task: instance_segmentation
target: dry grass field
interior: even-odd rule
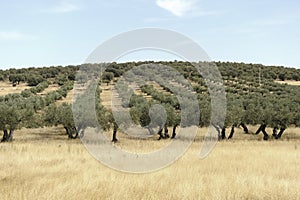
[[[300,129],[288,129],[282,140],[263,141],[261,136],[245,135],[238,130],[232,141],[219,142],[210,154],[203,160],[199,160],[199,154],[205,129],[200,129],[194,142],[183,157],[170,166],[156,172],[144,174],[134,174],[118,172],[105,166],[93,158],[87,151],[80,141],[68,140],[62,128],[24,129],[15,132],[15,140],[11,143],[0,143],[0,199],[300,199],[300,141],[296,136]],[[154,139],[144,140],[135,140],[129,139],[124,135],[119,135],[120,141],[118,145],[122,148],[150,151],[157,149],[169,142],[169,140],[158,141]]]

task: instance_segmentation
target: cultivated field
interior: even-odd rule
[[[244,135],[238,129],[234,140],[219,142],[209,156],[203,160],[198,159],[203,136],[207,129],[199,129],[196,139],[184,156],[170,166],[159,171],[142,175],[124,173],[113,170],[105,166],[93,158],[79,141],[67,140],[63,128],[25,129],[16,131],[15,140],[11,143],[0,143],[0,199],[300,199],[300,140],[295,137],[299,129],[288,129],[282,140],[263,141],[262,136]],[[125,149],[151,151],[161,147],[170,140],[158,141],[154,138],[149,140],[135,140],[129,139],[124,135],[120,135],[119,146]]]
[[[295,124],[288,126],[281,139],[276,140],[271,136],[273,128],[265,128],[270,137],[270,141],[264,141],[262,132],[258,135],[252,134],[260,127],[247,125],[251,134],[244,134],[240,128],[236,128],[235,134],[231,140],[219,141],[211,153],[203,160],[199,159],[200,150],[207,128],[199,128],[194,142],[183,156],[171,165],[156,172],[141,174],[133,174],[120,172],[109,168],[92,157],[79,140],[68,139],[62,124],[57,127],[15,130],[14,141],[0,143],[0,199],[95,199],[171,199],[218,199],[300,199],[300,128],[294,128]],[[158,135],[148,139],[134,139],[122,133],[118,133],[119,142],[113,145],[127,151],[143,153],[155,151],[170,143],[170,139],[157,141]],[[102,84],[100,97],[102,105],[109,109],[112,103],[113,83],[107,84]],[[24,82],[14,88],[10,82],[0,82],[0,96],[13,93],[20,93],[24,90],[30,88]],[[247,84],[230,80],[228,86],[234,94],[243,93],[250,88]],[[293,93],[295,100],[300,95],[294,94],[298,89],[295,85],[300,85],[299,81],[288,80],[284,82],[276,81],[290,85],[295,88],[286,88],[288,99]],[[68,90],[66,97],[52,100],[58,106],[64,103],[72,103],[74,90]],[[58,84],[53,83],[37,94],[45,98],[48,94],[61,88]],[[266,87],[269,97],[273,97],[280,89],[279,84]],[[143,96],[147,101],[154,98],[131,85],[135,89],[135,94]],[[170,94],[157,84],[152,84],[157,91],[164,94]],[[113,104],[119,103],[120,97],[115,95]],[[112,130],[105,135],[111,140]],[[231,127],[227,127],[226,133],[227,137]],[[271,116],[277,116],[275,111]],[[256,102],[249,102],[256,106]],[[46,111],[46,107],[39,112]],[[284,96],[280,94],[275,98]],[[292,113],[297,116],[297,111]],[[2,138],[2,129],[0,134]]]

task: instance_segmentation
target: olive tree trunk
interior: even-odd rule
[[[150,127],[148,126],[147,128],[150,135],[154,135],[154,130]]]
[[[226,137],[226,127],[224,126],[221,131],[221,138],[223,141]]]
[[[74,127],[65,127],[67,126],[64,127],[65,129],[69,139],[74,139],[78,138],[78,132],[76,128]],[[72,134],[75,132],[75,135]]]
[[[9,142],[13,140],[14,132],[14,130],[10,130],[9,132],[7,141]]]
[[[245,134],[248,134],[249,132],[248,128],[247,127],[244,123],[242,123],[240,124],[243,129]]]
[[[176,129],[178,125],[174,125],[173,127],[171,139],[174,139],[176,136]]]
[[[115,125],[114,124],[113,129],[112,142],[117,142],[118,141],[117,137],[117,133],[118,127],[119,126]]]
[[[230,133],[228,137],[228,139],[231,139],[232,138],[234,134],[234,129],[235,127],[236,126],[232,125]]]
[[[170,137],[168,133],[168,127],[166,125],[164,128],[164,139],[166,139]]]
[[[221,137],[221,133],[220,128],[216,125],[212,124],[212,125],[216,130],[218,134],[218,138],[220,141]]]
[[[260,134],[258,133],[262,132],[264,136],[263,138],[264,140],[268,140],[269,139],[269,135],[267,133],[265,129],[266,129],[266,124],[264,123],[262,123],[256,132],[256,134]]]
[[[281,127],[279,133],[277,134],[277,138],[275,139],[280,139],[286,128],[285,127]]]
[[[161,126],[160,125],[159,130],[157,134],[159,135],[158,141],[159,140],[164,139],[164,137],[162,133],[163,130]]]
[[[8,140],[8,131],[7,130],[3,130],[3,136],[1,142],[7,142]]]

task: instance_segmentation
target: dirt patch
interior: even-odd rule
[[[0,96],[4,96],[8,94],[19,93],[21,93],[23,90],[27,89],[31,88],[25,84],[27,83],[20,83],[18,86],[17,84],[14,88],[10,82],[0,82]]]
[[[290,80],[282,81],[277,80],[275,81],[274,82],[282,84],[286,84],[296,86],[300,86],[300,81],[292,81]]]
[[[41,92],[36,94],[43,96],[44,96],[44,95],[53,91],[55,91],[59,89],[61,87],[59,85],[55,84],[51,85],[49,85],[48,88],[47,88]]]
[[[100,88],[101,90],[100,99],[101,97],[101,104],[107,108],[110,109],[112,104],[112,93],[115,86],[114,84],[108,84],[110,85],[105,84],[101,84]]]

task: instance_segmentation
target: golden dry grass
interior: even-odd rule
[[[300,129],[288,129],[286,134],[282,140],[262,141],[261,136],[243,135],[239,129],[232,141],[219,142],[207,158],[202,160],[198,158],[201,145],[201,138],[207,129],[200,129],[195,141],[183,157],[170,166],[156,172],[145,174],[132,174],[119,172],[111,169],[100,163],[91,156],[79,141],[67,140],[62,128],[55,128],[33,129],[16,131],[15,140],[11,143],[0,143],[0,199],[300,199],[300,140],[286,139],[292,133]],[[144,140],[131,140],[120,134],[120,141],[118,145],[123,148],[151,150],[158,148],[169,141],[158,141],[154,139]]]
[[[0,84],[0,96],[3,96],[8,94],[17,93],[21,93],[23,90],[27,89],[31,88],[25,84],[27,83],[20,83],[20,84],[15,86],[14,88],[12,85],[13,84],[9,82],[5,82],[1,81]]]

